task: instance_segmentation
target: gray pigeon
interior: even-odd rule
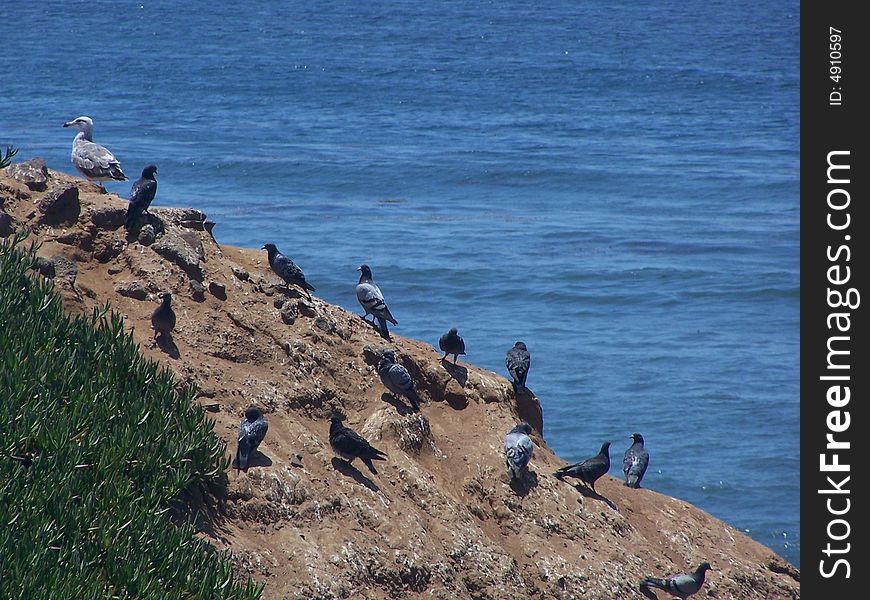
[[[579,479],[597,494],[594,485],[597,480],[608,472],[610,468],[610,463],[609,452],[610,442],[604,442],[601,447],[599,454],[593,457],[572,465],[564,467],[553,473],[557,478],[562,479],[567,476]]]
[[[121,169],[119,162],[107,148],[93,142],[93,120],[86,116],[81,116],[72,121],[65,123],[63,127],[76,127],[80,132],[75,136],[72,147],[71,159],[73,164],[79,172],[91,181],[105,181],[112,180],[123,181],[128,179]]]
[[[387,350],[382,354],[377,367],[377,371],[384,385],[396,396],[405,396],[410,402],[414,411],[419,413],[420,407],[420,399],[416,391],[414,383],[408,370],[402,365],[397,363],[395,353],[391,350]]]
[[[245,412],[245,418],[241,423],[239,427],[237,451],[234,466],[240,470],[246,471],[251,454],[255,451],[263,440],[268,430],[268,425],[262,412],[258,408],[251,406]]]
[[[154,332],[154,337],[161,336],[168,336],[176,326],[176,316],[171,306],[171,294],[169,291],[158,294],[162,301],[161,305],[152,313],[151,321]]]
[[[128,232],[134,227],[137,221],[142,214],[147,211],[156,194],[157,188],[157,182],[155,178],[157,172],[157,168],[154,164],[146,166],[143,170],[141,177],[133,184],[131,191],[125,224],[125,228]]]
[[[506,357],[506,367],[513,379],[513,384],[515,389],[519,387],[526,388],[526,381],[530,365],[530,355],[524,342],[518,341],[511,350],[508,351]]]
[[[262,248],[267,250],[269,263],[272,270],[285,281],[287,285],[296,285],[303,289],[309,298],[311,297],[309,291],[315,291],[315,288],[306,281],[303,271],[288,257],[279,252],[274,244],[266,243]]]
[[[356,287],[356,294],[359,302],[365,311],[364,319],[370,314],[378,320],[380,333],[386,339],[390,339],[389,332],[387,326],[387,321],[397,326],[397,324],[385,302],[383,294],[377,285],[373,282],[371,269],[366,263],[357,268],[361,273],[358,285]]]
[[[519,479],[526,468],[532,457],[533,451],[533,443],[529,435],[532,431],[531,427],[526,421],[511,430],[504,439],[504,449],[508,471],[511,479]]]
[[[674,596],[683,600],[699,591],[704,584],[706,571],[712,568],[708,562],[704,562],[699,565],[695,571],[689,574],[682,574],[666,578],[661,578],[647,577],[640,582],[640,589],[643,594],[649,598],[656,598],[655,594],[648,588],[653,587],[661,589]]]
[[[459,354],[466,355],[464,339],[458,335],[457,328],[453,327],[447,333],[442,335],[439,340],[439,348],[445,353],[441,360],[445,360],[449,354],[454,354],[454,359],[453,364],[455,365]]]
[[[330,420],[330,444],[334,451],[346,462],[350,463],[356,458],[361,458],[373,475],[377,473],[372,460],[386,460],[386,455],[381,451],[375,448],[367,441],[348,427],[343,426],[341,417],[333,416]]]
[[[644,447],[644,441],[643,436],[639,433],[634,433],[631,437],[633,444],[625,451],[623,465],[623,469],[625,477],[625,485],[632,488],[639,488],[642,479],[647,469],[649,461],[649,456],[648,452]]]

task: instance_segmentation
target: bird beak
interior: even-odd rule
[[[266,249],[266,246],[264,245],[260,248],[262,249]]]
[[[362,270],[362,267],[359,267],[355,270],[360,271]]]
[[[74,122],[70,121],[72,122],[67,122],[63,124],[63,126],[64,128],[72,126],[74,126]]]

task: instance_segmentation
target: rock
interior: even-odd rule
[[[249,278],[249,273],[239,267],[233,266],[231,269],[235,277],[242,281],[247,281]]]
[[[317,314],[315,307],[310,303],[305,300],[301,299],[297,303],[299,313],[307,317],[312,318],[316,316]]]
[[[91,211],[91,220],[94,225],[100,229],[115,230],[125,224],[127,207],[117,206],[103,206],[101,207],[94,207]]]
[[[132,298],[138,300],[146,300],[148,295],[148,290],[143,284],[137,281],[135,281],[128,284],[119,286],[116,289],[117,293],[123,296]]]
[[[92,250],[93,246],[94,236],[96,232],[89,230],[75,228],[58,235],[56,239],[57,242],[62,244],[74,246],[86,250]]]
[[[40,224],[55,225],[75,222],[78,218],[81,208],[79,198],[79,189],[71,184],[47,193],[38,201],[37,208],[41,214],[37,220]]]
[[[227,300],[226,287],[224,284],[217,282],[213,281],[209,283],[209,291],[212,295],[221,300]]]
[[[0,211],[0,237],[5,237],[11,234],[14,230],[12,223],[12,218],[7,213]]]
[[[328,319],[320,315],[314,322],[314,326],[328,334],[334,334],[336,331],[336,327],[335,323]]]
[[[192,299],[198,302],[201,302],[205,300],[205,289],[203,285],[198,281],[192,279],[189,281],[189,285]]]
[[[203,269],[196,251],[180,236],[172,232],[168,232],[150,247],[160,255],[181,268],[189,277],[198,281],[202,282],[204,276]]]
[[[299,468],[303,468],[302,458],[303,458],[302,454],[296,453],[292,455],[290,460],[290,464],[295,467]]]
[[[281,309],[284,305],[286,303],[286,299],[284,297],[278,296],[273,299],[273,306],[277,309]]]
[[[290,303],[284,303],[279,311],[282,321],[286,324],[290,325],[294,324],[297,317],[298,313],[297,305]]]
[[[165,222],[182,227],[201,231],[205,230],[204,223],[206,219],[206,215],[197,209],[189,208],[151,207],[149,211]]]
[[[156,238],[156,233],[154,227],[150,224],[146,224],[140,228],[137,239],[139,243],[145,246],[149,246],[155,242]]]
[[[126,245],[124,241],[113,236],[107,235],[98,236],[94,243],[94,250],[93,255],[100,263],[105,263],[110,261],[122,253]]]
[[[7,173],[16,180],[26,185],[30,190],[37,191],[46,191],[49,177],[48,170],[44,160],[39,157],[27,161],[14,164],[7,168]]]
[[[64,280],[74,285],[77,274],[77,266],[71,261],[61,256],[53,256],[48,258],[41,257],[37,257],[35,266],[36,270],[46,277],[58,280]]]
[[[179,235],[194,251],[200,261],[205,261],[205,256],[204,248],[200,238],[196,233],[190,232],[181,232]]]

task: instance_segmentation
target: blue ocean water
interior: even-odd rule
[[[159,165],[157,204],[197,206],[218,222],[215,232],[220,242],[251,247],[271,241],[300,264],[323,298],[355,311],[356,266],[369,262],[404,335],[434,342],[451,325],[466,339],[469,361],[504,374],[504,353],[522,339],[533,354],[528,383],[543,404],[546,439],[566,461],[592,456],[603,440],[612,439],[615,477],[631,432],[643,432],[652,458],[645,486],[692,502],[744,531],[799,566],[799,2],[792,0],[637,3],[557,0],[541,7],[517,0],[431,3],[423,0],[223,3],[153,1],[5,2],[0,27],[5,59],[0,65],[0,145],[15,144],[21,157],[44,156],[50,167],[73,172],[68,156],[73,135],[60,124],[84,113],[95,120],[95,140],[111,148],[132,180],[149,161]],[[130,183],[108,183],[109,190],[126,196]]]

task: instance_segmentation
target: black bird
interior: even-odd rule
[[[584,484],[591,488],[593,492],[597,493],[594,487],[594,483],[601,477],[609,471],[610,466],[609,449],[611,442],[604,442],[601,447],[600,451],[597,455],[593,457],[572,465],[564,467],[555,472],[553,475],[561,479],[567,476],[580,479]]]
[[[158,294],[162,301],[161,305],[154,310],[151,317],[151,321],[154,332],[154,337],[161,336],[168,336],[176,326],[176,316],[171,306],[171,294],[169,291]]]
[[[394,325],[398,324],[391,314],[389,309],[385,302],[383,294],[379,288],[373,281],[371,268],[366,264],[362,264],[357,270],[361,272],[360,278],[356,290],[357,299],[365,311],[364,318],[370,314],[378,320],[381,335],[386,339],[390,339],[387,324],[387,320]]]
[[[708,562],[702,562],[693,573],[686,574],[682,574],[666,578],[661,578],[647,577],[640,582],[640,590],[648,597],[655,598],[656,596],[648,589],[651,587],[659,588],[676,597],[685,600],[690,596],[699,591],[704,584],[706,571],[712,568]]]
[[[459,354],[465,355],[465,343],[461,336],[458,335],[457,328],[453,327],[447,333],[442,335],[439,340],[439,348],[445,353],[441,360],[445,360],[449,354],[454,354],[454,359],[453,364],[455,365]]]
[[[631,437],[633,444],[625,451],[623,465],[623,469],[625,477],[625,481],[624,485],[634,488],[639,488],[642,479],[647,469],[649,461],[649,456],[648,452],[644,447],[644,437],[639,433],[634,433]]]
[[[533,454],[533,443],[529,435],[532,431],[531,426],[526,422],[524,422],[513,428],[506,436],[504,440],[504,448],[507,466],[509,474],[512,479],[520,478],[531,459]]]
[[[397,363],[395,353],[391,350],[387,350],[382,354],[377,367],[377,371],[384,385],[396,396],[405,396],[410,402],[415,412],[419,412],[420,408],[420,399],[416,391],[414,383],[408,370],[402,365]]]
[[[367,441],[348,427],[343,426],[341,418],[333,415],[330,419],[330,444],[334,451],[346,462],[350,463],[356,458],[360,458],[366,465],[372,474],[378,474],[372,462],[374,460],[386,460],[386,455],[381,451],[375,448]]]
[[[508,351],[506,357],[506,367],[513,379],[513,383],[515,388],[519,386],[525,389],[528,373],[530,366],[530,355],[524,342],[518,341],[511,350]]]
[[[283,279],[288,286],[292,284],[298,286],[303,289],[310,300],[310,295],[309,291],[316,291],[315,288],[306,281],[303,271],[288,257],[279,252],[274,244],[266,243],[262,248],[267,250],[269,263],[273,272]]]
[[[157,171],[157,167],[152,164],[146,166],[143,170],[140,178],[135,181],[131,189],[128,208],[126,216],[125,229],[129,231],[134,228],[137,221],[142,214],[147,211],[156,194],[157,188],[157,182],[155,178]]]
[[[240,423],[238,437],[238,443],[235,464],[234,466],[239,470],[247,471],[250,456],[257,448],[264,438],[268,429],[268,424],[262,412],[258,408],[251,406],[245,412],[245,419]]]

